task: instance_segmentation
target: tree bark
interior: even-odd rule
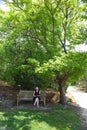
[[[60,103],[63,105],[66,105],[66,101],[65,90],[65,86],[62,85],[62,82],[61,85],[59,85],[60,99]]]
[[[65,86],[68,78],[68,74],[67,73],[63,75],[58,74],[57,77],[58,84],[59,86],[60,98],[60,102],[62,105],[66,105],[66,101],[65,90]]]

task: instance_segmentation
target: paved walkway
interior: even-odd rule
[[[81,130],[87,130],[87,93],[84,92],[77,89],[74,88],[76,87],[72,87],[70,86],[67,90],[74,98],[79,106],[80,107],[80,111],[82,123],[82,127]]]

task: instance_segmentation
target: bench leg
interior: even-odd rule
[[[17,107],[19,103],[19,99],[17,99]]]
[[[44,107],[46,104],[46,98],[44,98]]]

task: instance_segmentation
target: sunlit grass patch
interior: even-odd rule
[[[7,129],[12,130],[79,130],[80,126],[80,122],[79,115],[74,111],[70,108],[69,107],[65,108],[61,106],[57,106],[59,107],[53,109],[49,111],[33,110],[9,110],[5,112],[6,111],[1,111],[0,114],[0,126],[5,127],[5,130]]]

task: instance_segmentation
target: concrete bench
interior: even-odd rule
[[[25,90],[20,90],[18,94],[17,95],[17,105],[18,105],[20,101],[33,101],[33,92],[35,91]],[[40,102],[41,100],[44,104],[45,106],[46,102],[46,95],[45,91],[41,91],[40,98],[41,96],[41,98]]]

